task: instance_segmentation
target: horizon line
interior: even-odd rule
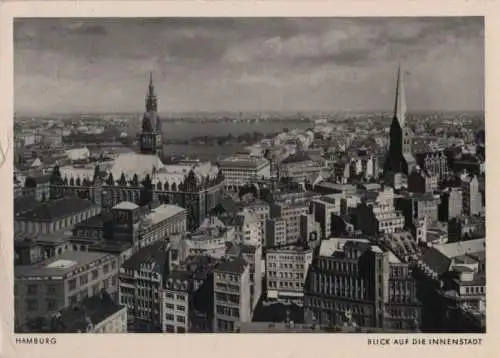
[[[158,115],[172,115],[195,114],[280,114],[324,114],[347,113],[359,114],[372,113],[377,113],[384,114],[393,112],[393,110],[372,109],[358,110],[335,110],[330,110],[246,110],[242,111],[234,110],[199,110],[167,111],[158,111]],[[144,111],[96,111],[52,112],[14,111],[13,116],[38,116],[61,115],[125,115],[140,115],[144,114]],[[417,113],[484,113],[485,109],[469,109],[465,110],[461,109],[416,109],[414,110],[407,110],[408,114]]]

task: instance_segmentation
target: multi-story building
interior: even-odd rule
[[[260,236],[263,241],[265,237],[265,226],[266,220],[270,218],[270,209],[269,204],[261,200],[252,200],[254,201],[244,203],[242,208],[242,212],[246,213],[250,213],[253,217],[254,221],[256,221],[258,226],[260,230]],[[263,242],[260,243],[264,244]]]
[[[244,158],[235,156],[227,158],[219,162],[219,167],[222,172],[225,179],[225,189],[229,191],[238,191],[240,187],[244,186],[245,184],[252,183],[258,180],[269,178],[271,174],[270,171],[270,164],[268,160],[261,158],[254,158],[250,157]]]
[[[415,268],[415,277],[417,278],[419,298],[424,306],[423,317],[423,330],[433,332],[437,331],[448,332],[485,332],[486,291],[485,270],[485,239],[479,239],[435,245],[427,249],[420,257]]]
[[[207,332],[211,332],[213,324],[213,268],[218,262],[208,256],[189,256],[183,260],[181,264],[177,265],[170,264],[173,268],[165,279],[164,285],[160,293],[162,311],[161,315],[162,323],[162,332],[166,333]]]
[[[405,219],[402,213],[394,208],[394,191],[390,188],[385,188],[382,192],[376,193],[375,197],[365,197],[363,201],[358,205],[355,211],[355,228],[362,231],[365,235],[376,235],[380,233],[391,233],[403,229],[405,224]]]
[[[410,193],[396,198],[395,203],[396,208],[401,211],[405,218],[405,223],[407,227],[410,227],[420,220],[426,217],[430,223],[438,220],[438,206],[440,201],[439,196],[437,196],[426,194],[418,194]]]
[[[236,322],[251,322],[251,309],[252,305],[250,287],[250,266],[244,258],[237,258],[232,260],[223,261],[216,266],[214,270],[214,285],[213,289],[214,299],[214,319],[213,332],[234,332]]]
[[[251,307],[252,314],[260,299],[262,294],[262,281],[263,277],[262,266],[262,245],[258,243],[255,245],[248,245],[244,244],[236,245],[232,245],[227,249],[226,257],[233,259],[240,257],[246,260],[246,261],[250,267],[250,285]]]
[[[460,216],[462,212],[462,204],[463,204],[461,188],[451,187],[443,191],[441,195],[441,201],[439,207],[439,220],[447,222],[452,219]]]
[[[165,285],[161,291],[161,305],[162,311],[161,315],[162,327],[162,332],[175,333],[187,333],[190,329],[190,292],[193,290],[192,273],[186,271],[174,270],[168,274],[168,276],[165,281]]]
[[[464,173],[461,177],[462,201],[462,208],[465,215],[471,216],[480,214],[482,210],[482,204],[481,195],[479,189],[479,182],[477,176]]]
[[[285,299],[296,300],[302,298],[304,294],[304,284],[308,270],[313,258],[313,249],[306,247],[293,245],[274,248],[269,248],[266,252],[266,275],[267,299]]]
[[[255,213],[248,211],[242,211],[236,215],[235,226],[235,242],[241,244],[247,244],[254,245],[258,244],[262,245],[266,238],[263,235],[263,224],[259,217]]]
[[[312,200],[312,206],[313,210],[314,218],[316,222],[320,223],[321,227],[321,237],[326,238],[330,237],[332,230],[332,215],[340,215],[341,211],[341,202],[342,194],[331,194],[331,195]]]
[[[300,228],[301,233],[300,235],[302,241],[308,243],[309,246],[314,247],[320,242],[321,236],[321,224],[314,219],[314,214],[304,214],[300,216],[300,223],[301,221]],[[278,244],[273,246],[279,246]]]
[[[287,241],[286,220],[279,218],[273,218],[266,221],[266,234],[265,247],[270,247],[281,246],[286,245]]]
[[[323,170],[326,168],[326,160],[319,155],[311,154],[304,152],[299,152],[289,156],[282,161],[279,167],[279,178],[288,178],[296,182],[300,182],[309,181]]]
[[[123,333],[127,333],[127,312],[126,307],[117,304],[111,298],[107,292],[103,290],[98,294],[84,299],[76,305],[70,307],[66,307],[51,315],[30,323],[21,328],[22,333]]]
[[[310,210],[310,205],[309,200],[303,199],[290,200],[286,200],[275,202],[270,204],[271,212],[271,218],[279,218],[285,221],[286,229],[286,244],[292,244],[300,240],[300,217],[304,214],[309,214]]]
[[[176,205],[163,204],[153,209],[143,217],[139,226],[139,239],[140,247],[145,247],[157,241],[166,239],[173,234],[185,234],[187,227],[187,210]]]
[[[17,212],[14,219],[14,226],[15,230],[36,234],[41,233],[50,233],[62,230],[72,229],[74,225],[79,223],[101,212],[101,207],[92,201],[75,197],[67,197],[56,200],[44,202],[40,203],[33,208]]]
[[[396,329],[415,330],[419,327],[421,314],[419,304],[416,298],[416,286],[407,263],[403,263],[390,251],[386,251],[362,239],[355,239],[347,240],[332,239],[322,241],[320,248],[314,258],[306,280],[304,297],[305,317],[306,323],[315,322],[321,325],[336,327],[343,324],[346,314],[350,315],[355,323],[361,327],[391,328]]]
[[[180,257],[185,258],[189,256],[204,255],[218,259],[225,255],[227,248],[227,244],[235,242],[235,228],[231,226],[226,226],[222,221],[215,217],[211,217],[206,219],[199,228],[195,232],[182,235],[178,238],[171,237],[169,241],[173,244],[176,241],[180,253]]]
[[[439,178],[438,174],[429,174],[429,172],[422,170],[417,166],[408,176],[407,181],[408,191],[415,193],[433,193],[438,190]]]
[[[159,294],[165,278],[169,271],[169,247],[166,241],[161,240],[140,249],[129,259],[125,262],[120,269],[120,304],[127,306],[129,330],[139,332],[145,330],[151,332],[161,332],[163,321],[161,315],[162,309]]]
[[[449,170],[448,165],[448,158],[446,154],[443,150],[433,150],[430,146],[423,142],[413,142],[416,160],[418,165],[427,173],[429,173],[429,175],[436,176],[440,179],[444,178],[448,174]]]
[[[103,253],[74,251],[67,251],[62,254],[32,265],[18,265],[14,267],[15,285],[14,289],[15,301],[15,321],[16,327],[23,325],[29,320],[52,314],[65,307],[74,305],[85,298],[97,294],[104,288],[116,302],[118,298],[118,270],[117,259],[112,255]]]

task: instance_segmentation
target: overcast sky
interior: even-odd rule
[[[258,19],[228,18],[167,18],[163,19],[17,19],[14,26],[15,48],[15,109],[17,113],[80,112],[139,112],[143,110],[149,70],[153,72],[161,112],[227,110],[231,111],[360,110],[391,110],[393,103],[397,63],[400,59],[407,74],[405,82],[409,110],[482,110],[484,93],[484,27],[482,18],[262,18]]]

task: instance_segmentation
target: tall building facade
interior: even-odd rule
[[[477,215],[481,212],[482,206],[481,199],[481,195],[479,189],[479,183],[478,179],[476,175],[469,175],[468,173],[464,173],[461,177],[462,201],[463,214],[470,216]]]
[[[420,306],[416,296],[416,283],[412,277],[408,264],[401,261],[391,251],[387,251],[362,239],[342,241],[338,239],[323,240],[319,249],[312,262],[304,288],[304,299],[305,319],[306,323],[317,323],[322,326],[341,326],[345,321],[345,316],[350,316],[358,326],[391,329],[415,330],[419,327],[421,318]]]
[[[389,148],[386,159],[384,168],[384,172],[401,173],[408,174],[415,165],[416,163],[412,149],[412,139],[411,130],[406,123],[406,102],[403,79],[402,77],[401,66],[398,70],[395,103],[393,119],[390,129],[390,139]]]

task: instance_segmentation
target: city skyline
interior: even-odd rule
[[[153,71],[160,112],[275,111],[388,111],[392,109],[397,66],[401,63],[407,76],[405,80],[409,111],[482,111],[484,106],[484,22],[482,17],[452,18],[227,18],[99,19],[16,19],[14,24],[15,100],[15,114],[58,112],[141,112],[149,71]]]

